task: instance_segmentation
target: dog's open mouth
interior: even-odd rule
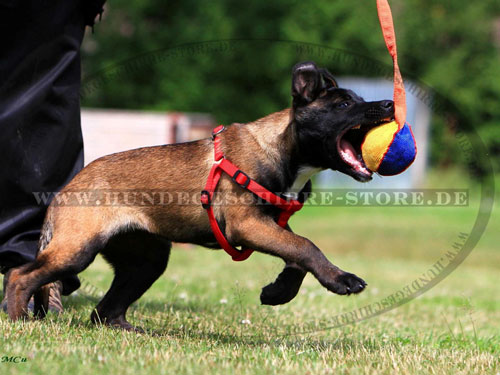
[[[337,138],[337,150],[343,162],[359,176],[361,180],[368,181],[374,173],[367,168],[362,156],[361,146],[366,135],[369,130],[381,124],[389,121],[391,119],[385,119],[369,124],[357,125],[347,129]]]

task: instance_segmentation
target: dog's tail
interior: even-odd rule
[[[38,246],[38,250],[37,254],[45,249],[51,241],[53,233],[53,217],[52,210],[49,206],[49,208],[45,217],[41,231],[41,234],[39,240]]]
[[[46,284],[38,289],[34,294],[34,314],[35,318],[42,319],[45,317],[49,307],[49,298],[51,291],[51,284]],[[53,237],[54,223],[54,216],[52,208],[49,206],[41,231],[38,247],[37,256],[46,249]],[[80,287],[80,279],[75,275],[71,275],[61,280],[62,284],[62,289],[61,293],[64,295],[68,295]]]
[[[46,284],[39,288],[34,294],[34,317],[38,319],[43,319],[47,313],[48,309],[50,290],[50,284]],[[52,238],[53,232],[53,217],[51,208],[49,207],[43,223],[39,240],[38,247],[37,256],[47,247],[50,242]]]

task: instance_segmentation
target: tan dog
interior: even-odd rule
[[[36,260],[12,271],[7,293],[9,317],[15,320],[27,316],[27,302],[34,293],[38,316],[43,316],[47,307],[43,285],[83,271],[100,252],[114,268],[115,277],[109,290],[91,315],[92,321],[134,330],[125,317],[127,308],[145,292],[166,269],[172,241],[198,244],[207,247],[218,247],[205,211],[200,204],[180,204],[178,200],[161,204],[102,204],[107,192],[167,192],[171,196],[181,192],[196,195],[203,189],[213,162],[213,140],[205,139],[189,143],[143,148],[106,156],[88,165],[60,193],[99,192],[99,198],[93,197],[84,205],[70,201],[63,205],[53,202],[48,210],[40,243],[40,252]],[[350,175],[361,182],[372,178],[359,155],[361,140],[369,128],[394,116],[392,101],[366,102],[351,91],[339,88],[330,73],[310,62],[294,66],[292,81],[293,107],[247,124],[233,124],[220,134],[221,146],[226,158],[259,183],[273,192],[290,196],[310,189],[310,176],[320,170],[330,168]],[[297,294],[306,272],[311,272],[326,289],[338,294],[359,293],[367,284],[355,275],[343,271],[331,263],[311,241],[277,225],[276,220],[280,210],[270,205],[259,205],[252,195],[224,174],[216,192],[236,196],[251,195],[244,203],[214,206],[215,215],[226,237],[233,246],[240,245],[282,258],[287,265],[275,282],[263,288],[261,303],[274,305],[288,302]]]

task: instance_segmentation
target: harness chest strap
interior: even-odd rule
[[[221,230],[215,217],[211,202],[217,186],[223,172],[230,176],[234,182],[243,188],[251,192],[267,202],[276,206],[282,210],[279,216],[277,224],[284,228],[292,214],[301,209],[304,204],[297,200],[288,200],[284,199],[265,188],[250,177],[225,158],[220,146],[222,140],[217,136],[226,128],[221,125],[213,129],[212,136],[214,143],[214,163],[209,173],[205,188],[201,193],[201,202],[204,209],[206,209],[211,227],[215,237],[220,246],[231,256],[234,261],[242,261],[248,258],[252,253],[253,249],[246,249],[238,250],[230,244]]]

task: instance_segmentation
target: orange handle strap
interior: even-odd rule
[[[406,117],[406,98],[404,84],[399,68],[397,58],[397,52],[396,39],[391,9],[387,0],[377,0],[377,7],[378,15],[384,39],[388,50],[393,60],[394,72],[394,93],[393,97],[395,108],[395,119],[400,129],[404,126]]]

